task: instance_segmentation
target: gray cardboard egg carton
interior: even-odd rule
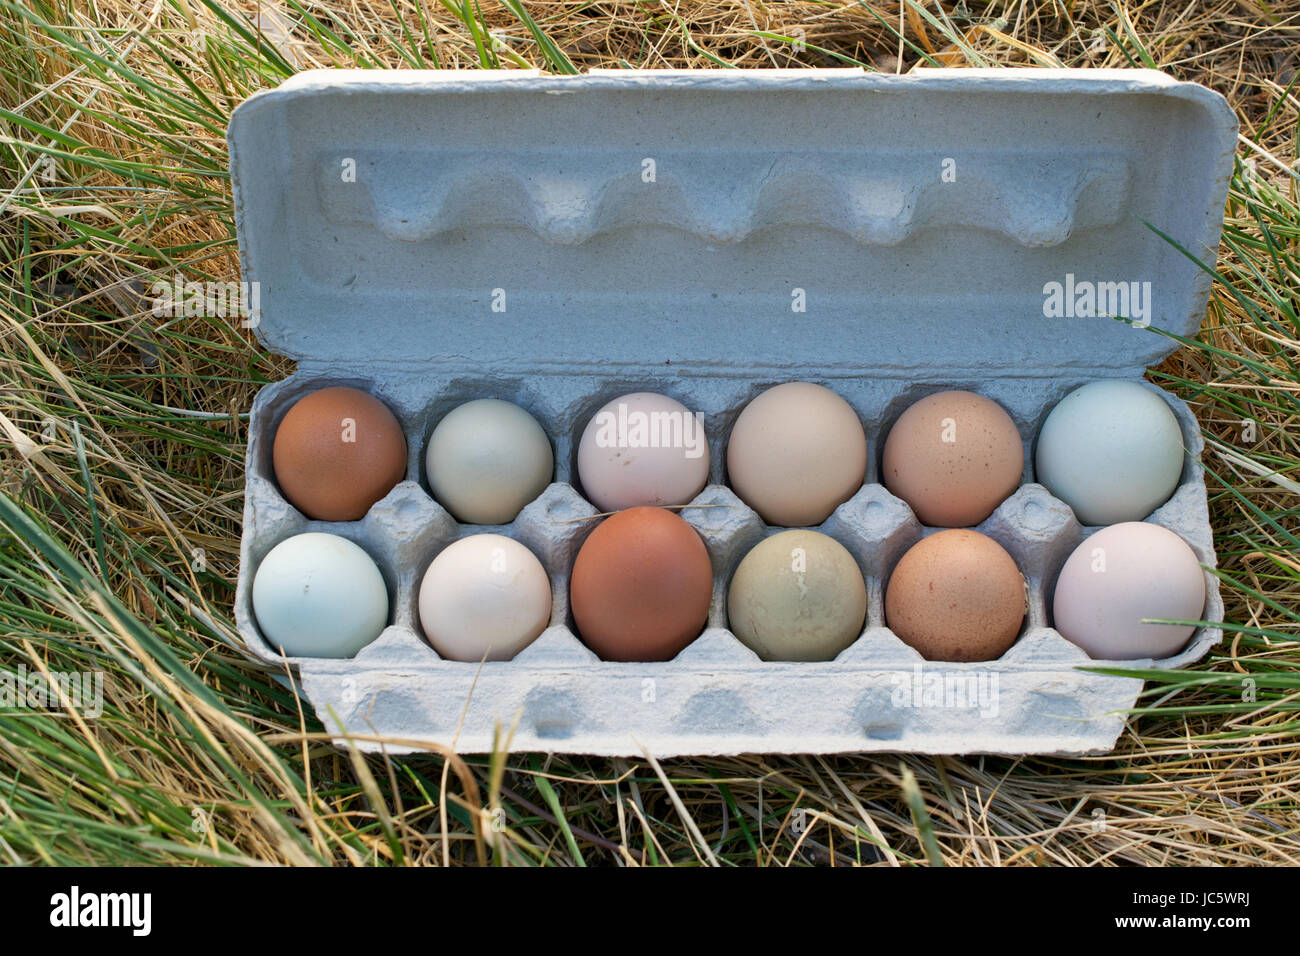
[[[1140,378],[1174,343],[1111,318],[1046,319],[1042,284],[1067,276],[1151,283],[1151,324],[1182,336],[1196,333],[1209,285],[1199,266],[1148,228],[1154,225],[1207,264],[1214,262],[1236,122],[1217,94],[1147,71],[917,71],[906,77],[819,71],[610,72],[565,79],[526,73],[308,72],[239,107],[229,134],[244,279],[260,283],[259,339],[300,362],[298,373],[261,391],[252,410],[236,621],[250,651],[277,660],[258,633],[249,600],[254,569],[274,544],[291,534],[318,529],[349,536],[375,557],[391,589],[391,625],[353,660],[293,659],[305,693],[330,732],[360,735],[362,748],[402,752],[432,741],[473,753],[491,749],[496,728],[514,727],[513,749],[621,755],[786,752],[1087,753],[1112,748],[1142,682],[1078,669],[1098,665],[1050,628],[1050,594],[1063,560],[1091,530],[1033,480],[1033,439],[1050,408],[1073,387],[1101,377]],[[704,414],[711,450],[710,485],[681,515],[703,535],[713,561],[715,593],[705,632],[672,662],[602,663],[575,636],[567,601],[569,570],[596,511],[576,490],[575,446],[588,420],[607,400],[638,389],[665,392]],[[725,444],[740,409],[766,386],[796,380],[821,382],[846,398],[862,417],[871,448],[865,485],[820,527],[855,554],[869,586],[868,618],[861,638],[831,663],[762,663],[727,630],[725,596],[733,568],[769,528],[725,486]],[[908,403],[942,388],[970,388],[1004,405],[1026,441],[1023,487],[978,528],[1009,549],[1029,581],[1029,611],[1020,639],[998,662],[926,663],[884,626],[883,593],[892,564],[928,530],[877,482],[882,438]],[[359,523],[309,522],[278,494],[269,457],[277,420],[302,393],[336,383],[369,389],[403,421],[409,452],[407,477]],[[415,595],[437,550],[464,534],[503,532],[530,547],[549,572],[554,596],[551,626],[513,661],[473,664],[441,660],[420,634]],[[428,495],[422,456],[434,424],[458,403],[483,396],[515,401],[536,415],[556,446],[557,480],[505,528],[459,525]],[[1149,519],[1179,533],[1209,568],[1214,562],[1196,421],[1182,401],[1160,391],[1177,415],[1189,450],[1178,492]],[[1176,657],[1121,666],[1183,667],[1202,657],[1221,632],[1204,627]],[[1223,619],[1216,578],[1207,572],[1206,621]]]

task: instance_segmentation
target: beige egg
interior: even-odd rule
[[[983,521],[1018,488],[1025,463],[1022,439],[1009,414],[997,402],[972,392],[955,390],[932,394],[911,405],[891,428],[883,449],[882,480],[890,492],[907,502],[922,523],[932,527],[968,527]]]
[[[733,576],[728,595],[728,612],[731,631],[764,661],[830,661],[859,638],[865,621],[867,594],[864,579],[854,558],[840,543],[826,535],[808,530],[789,530],[766,538],[746,555]]]
[[[818,384],[798,382],[776,386],[760,394],[743,409],[733,428],[727,451],[728,480],[734,492],[769,524],[790,527],[818,525],[828,518],[832,511],[859,490],[865,477],[867,454],[865,433],[855,410],[838,394]]]
[[[1014,644],[1027,610],[1026,582],[1014,560],[998,543],[984,535],[964,528],[937,532],[922,539],[905,553],[888,580],[885,599],[886,624],[901,640],[921,653],[927,660],[963,662],[996,660]]]

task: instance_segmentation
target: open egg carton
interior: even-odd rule
[[[1094,662],[1050,627],[1051,588],[1068,554],[1091,531],[1033,479],[1033,440],[1050,409],[1074,387],[1099,378],[1139,378],[1176,343],[1110,316],[1045,317],[1045,282],[1135,282],[1150,309],[1139,324],[1193,336],[1203,315],[1210,283],[1193,258],[1214,263],[1237,122],[1220,96],[1151,71],[918,70],[901,77],[846,71],[611,71],[561,78],[526,72],[312,71],[254,97],[236,111],[228,133],[244,279],[260,283],[259,339],[300,364],[293,377],[262,389],[252,410],[236,621],[248,648],[268,661],[279,659],[259,634],[251,605],[252,574],[274,544],[301,531],[328,531],[357,541],[378,563],[390,589],[390,626],[353,659],[291,659],[306,695],[331,733],[357,735],[361,748],[405,752],[429,741],[481,753],[513,725],[512,749],[613,755],[784,752],[1084,753],[1112,748],[1142,681],[1092,673],[1081,666],[1182,667],[1202,657],[1221,632],[1200,627],[1179,655],[1159,661]],[[680,514],[704,537],[714,568],[714,595],[705,632],[671,662],[603,663],[577,637],[568,608],[568,575],[580,544],[598,522],[575,476],[581,430],[605,402],[632,391],[660,391],[703,413],[711,454],[709,486]],[[765,388],[788,381],[817,381],[844,397],[862,418],[870,449],[865,485],[819,528],[850,549],[868,582],[868,615],[862,637],[830,663],[764,663],[727,630],[726,593],[734,567],[756,542],[775,532],[726,487],[725,444],[742,407]],[[1018,642],[997,662],[927,663],[884,625],[883,591],[895,562],[929,530],[878,482],[882,443],[895,418],[922,395],[951,388],[974,390],[1000,403],[1017,423],[1027,451],[1022,487],[977,528],[1008,549],[1028,580],[1028,612]],[[369,390],[395,411],[408,439],[407,477],[357,523],[311,522],[285,501],[275,485],[270,448],[280,417],[304,393],[340,383]],[[420,579],[437,552],[458,537],[490,531],[516,538],[540,558],[552,581],[551,625],[512,661],[477,664],[442,660],[423,638],[415,605]],[[459,525],[429,494],[422,461],[433,426],[457,404],[491,396],[528,408],[556,448],[556,480],[507,527]],[[1148,519],[1180,534],[1207,567],[1215,565],[1196,419],[1182,401],[1152,386],[1173,408],[1188,450],[1178,491]],[[1223,619],[1216,578],[1207,571],[1206,622]]]

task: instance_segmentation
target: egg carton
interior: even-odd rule
[[[1169,351],[1169,339],[1108,318],[1062,322],[1043,317],[1044,278],[1132,276],[1161,290],[1150,322],[1179,335],[1193,335],[1205,308],[1209,281],[1193,258],[1212,264],[1234,144],[1235,118],[1216,94],[1148,71],[916,71],[907,77],[815,71],[616,71],[566,79],[529,73],[311,72],[239,107],[229,134],[244,279],[262,285],[258,338],[299,361],[299,372],[260,391],[251,413],[236,623],[249,650],[280,662],[258,632],[251,604],[251,579],[265,553],[290,534],[323,530],[355,540],[378,562],[391,594],[390,626],[352,660],[290,659],[303,690],[332,735],[356,734],[361,748],[401,753],[431,742],[482,753],[513,727],[512,749],[612,755],[777,752],[1087,753],[1111,749],[1142,682],[1080,669],[1099,666],[1178,668],[1199,660],[1222,635],[1216,626],[1199,627],[1180,654],[1158,661],[1094,662],[1050,626],[1051,591],[1066,556],[1092,531],[1033,479],[1033,441],[1050,408],[1074,387],[1102,378],[1134,379]],[[661,391],[703,415],[711,451],[709,485],[681,513],[707,543],[715,585],[706,630],[671,662],[603,663],[579,640],[568,605],[568,578],[578,547],[599,520],[576,479],[576,445],[588,421],[607,401],[632,391]],[[832,662],[762,662],[727,629],[726,593],[734,567],[770,528],[726,486],[725,445],[740,410],[762,390],[785,381],[817,381],[845,397],[862,419],[870,448],[864,486],[818,527],[853,553],[868,585],[868,614],[861,637]],[[1016,644],[996,662],[926,662],[886,627],[882,594],[896,560],[929,529],[879,483],[882,442],[901,411],[924,395],[953,387],[978,391],[1006,408],[1025,442],[1023,485],[978,528],[1009,550],[1028,581],[1028,614]],[[408,441],[407,477],[356,523],[310,521],[285,501],[275,485],[270,450],[278,420],[301,395],[333,384],[370,390],[396,413]],[[475,533],[505,533],[537,554],[552,581],[553,607],[548,629],[510,662],[443,661],[421,636],[417,607],[418,584],[436,553],[456,539]],[[430,495],[422,461],[433,426],[457,404],[486,396],[516,402],[537,417],[555,445],[557,479],[508,526],[459,525]],[[1147,519],[1179,533],[1208,568],[1215,566],[1196,420],[1183,402],[1148,383],[1175,411],[1188,453],[1175,495]],[[1223,620],[1216,576],[1207,571],[1205,621]],[[1146,223],[1175,238],[1191,256],[1165,243]]]

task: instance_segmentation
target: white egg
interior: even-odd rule
[[[508,537],[492,534],[477,534],[455,541],[437,555],[423,577],[419,594],[420,623],[431,645],[443,658],[460,661],[509,660],[538,637],[550,621],[552,595],[547,572],[528,548]]]
[[[263,559],[254,577],[252,598],[255,617],[265,640],[274,648],[290,657],[348,658],[376,639],[387,624],[389,608],[388,591],[378,566],[360,546],[340,536],[324,533],[305,533],[290,537],[276,545]]]
[[[1039,433],[1036,454],[1036,480],[1072,508],[1082,524],[1096,526],[1143,519],[1168,500],[1178,485],[1184,458],[1183,436],[1172,410],[1160,395],[1134,381],[1106,380],[1086,384],[1067,395],[1048,416]]]
[[[701,417],[666,395],[648,392],[626,394],[607,403],[589,421],[579,443],[577,468],[583,494],[603,511],[615,511],[638,506],[674,506],[686,504],[706,486],[709,468],[709,448]]]
[[[550,482],[554,469],[554,457],[549,439],[539,423],[527,411],[511,403],[495,399],[481,399],[462,404],[446,415],[432,432],[426,453],[426,472],[433,495],[459,522],[498,525],[512,522],[521,510],[542,493]]]
[[[1053,624],[1060,633],[1095,659],[1120,660],[1168,657],[1182,649],[1193,632],[1193,625],[1142,623],[1144,619],[1195,621],[1201,618],[1206,597],[1205,576],[1192,549],[1175,533],[1158,525],[1142,522],[1126,522],[1106,527],[1086,538],[1067,559],[1058,577],[1053,598]]]

